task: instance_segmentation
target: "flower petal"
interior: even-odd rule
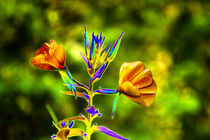
[[[135,87],[140,88],[141,88],[151,85],[153,80],[152,78],[152,74],[151,70],[147,69],[145,70],[136,76],[131,82]]]
[[[138,90],[129,82],[127,81],[124,83],[123,83],[121,87],[118,88],[120,88],[120,92],[124,93],[130,96],[138,96],[139,94]]]
[[[70,137],[79,136],[83,136],[83,134],[84,134],[82,130],[78,128],[68,129],[70,128],[64,128],[60,130],[59,130],[57,134],[57,137],[63,140],[64,140]]]
[[[125,63],[121,66],[119,78],[120,80],[119,79],[119,84],[121,84],[126,81],[132,81],[133,77],[134,78],[140,73],[144,70],[145,70],[144,64],[140,61],[134,61],[136,62],[126,63]]]
[[[154,102],[155,98],[155,94],[142,94],[139,96],[131,96],[125,95],[133,101],[144,106],[148,107],[149,106]]]
[[[62,45],[57,45],[57,47],[55,49],[54,55],[56,59],[59,63],[60,65],[64,66],[65,60],[65,51]]]
[[[128,139],[123,137],[116,133],[104,126],[93,126],[93,131],[96,132],[101,132],[112,137],[122,140],[128,140]]]
[[[157,86],[155,81],[153,80],[152,84],[146,87],[138,89],[139,92],[142,93],[146,94],[149,93],[147,94],[154,93],[157,91]]]
[[[50,45],[46,43],[43,44],[36,52],[33,59],[32,60],[32,64],[37,67],[41,69],[50,70],[58,69],[62,69],[64,68],[65,58],[65,52],[63,47],[61,46],[63,45],[57,45],[52,39]]]
[[[61,139],[65,139],[69,137],[68,136],[70,133],[70,129],[68,128],[64,128],[60,130],[59,130],[57,134],[57,137]]]

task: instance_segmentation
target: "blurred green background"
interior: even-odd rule
[[[95,89],[101,86],[105,88],[111,88],[116,89],[118,85],[118,78],[120,66],[125,62],[137,61],[138,60],[144,62],[146,67],[152,70],[154,78],[157,82],[158,88],[156,99],[153,105],[147,108],[138,105],[124,96],[120,96],[114,120],[111,119],[111,113],[114,96],[98,96],[94,98],[94,104],[100,111],[103,115],[101,119],[94,120],[99,124],[103,124],[120,134],[133,140],[201,140],[210,139],[210,78],[209,74],[210,54],[210,3],[206,1],[181,1],[171,2],[167,0],[104,0],[96,1],[92,0],[88,1],[76,0],[1,0],[0,5],[0,121],[0,140],[25,140],[29,139],[36,140],[48,140],[52,134],[56,133],[56,129],[52,125],[52,120],[48,112],[45,107],[45,104],[50,104],[59,120],[82,113],[85,114],[83,110],[87,105],[83,99],[74,100],[74,98],[60,93],[61,90],[68,90],[63,84],[61,79],[59,73],[55,72],[40,70],[31,65],[31,60],[35,52],[43,43],[53,39],[57,42],[64,45],[66,52],[66,62],[74,78],[83,83],[88,84],[88,76],[85,65],[80,55],[84,42],[84,25],[87,25],[89,36],[91,38],[92,31],[98,34],[101,32],[106,36],[105,45],[115,41],[122,31],[125,32],[115,61],[111,64],[101,80],[95,85]],[[93,135],[92,140],[111,140],[114,139],[103,134],[98,133]],[[77,123],[75,125],[84,128],[83,124]],[[72,139],[82,139],[76,137]]]

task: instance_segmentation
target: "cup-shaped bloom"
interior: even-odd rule
[[[64,68],[65,58],[65,52],[63,46],[59,44],[55,44],[57,43],[53,40],[50,40],[50,44],[44,43],[36,52],[32,60],[32,64],[37,67],[41,69],[48,70],[53,70],[58,69],[60,70]]]
[[[144,106],[149,106],[154,102],[155,98],[155,94],[157,90],[157,86],[154,80],[153,81],[152,73],[149,69],[145,69],[144,65],[143,63],[139,61],[135,61],[135,62],[128,63],[124,63],[121,67],[119,77],[119,91],[125,95],[133,101]]]

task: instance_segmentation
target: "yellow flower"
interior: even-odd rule
[[[125,95],[133,101],[144,106],[149,106],[154,102],[155,98],[155,94],[157,90],[157,86],[154,80],[153,81],[152,73],[149,69],[145,69],[144,65],[143,63],[139,61],[135,61],[135,62],[128,63],[124,63],[121,67],[119,77],[119,91]]]

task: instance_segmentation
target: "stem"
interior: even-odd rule
[[[92,78],[90,78],[90,85],[88,93],[89,95],[89,104],[87,104],[91,107],[93,104],[93,96],[95,95],[92,94],[93,90],[93,84],[94,84],[92,80]],[[90,140],[91,138],[91,134],[92,134],[91,130],[92,120],[91,114],[88,115],[87,131],[87,138],[85,139]]]

